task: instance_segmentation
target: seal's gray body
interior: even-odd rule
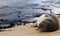
[[[57,18],[54,14],[46,13],[44,14],[40,17],[39,17],[37,21],[37,25],[38,29],[41,29],[41,31],[48,31],[48,32],[57,30],[59,27],[59,23]]]

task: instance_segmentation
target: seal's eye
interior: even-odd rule
[[[44,16],[47,17],[48,17],[48,15]]]

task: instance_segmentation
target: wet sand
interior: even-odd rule
[[[23,25],[11,28],[7,29],[5,29],[5,31],[0,32],[0,36],[60,36],[60,27],[59,30],[52,32],[42,32],[38,30],[35,29],[37,28],[32,27],[32,24],[34,23],[31,23],[24,26],[25,25]],[[60,23],[60,19],[59,17],[59,21]]]

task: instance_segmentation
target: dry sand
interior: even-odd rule
[[[37,28],[31,27],[33,23],[29,23],[31,24],[28,24],[24,26],[23,25],[19,26],[13,28],[5,29],[5,31],[0,32],[0,36],[60,36],[60,27],[59,30],[52,32],[42,32],[38,30],[35,29]],[[60,18],[59,17],[59,19],[60,19]],[[60,21],[59,20],[59,22],[60,22]]]

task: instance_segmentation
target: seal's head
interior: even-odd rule
[[[37,26],[39,30],[40,28],[42,32],[43,31],[49,32],[57,30],[59,27],[59,23],[57,17],[55,15],[47,13],[48,14],[44,14],[40,17],[39,18],[37,22]]]

